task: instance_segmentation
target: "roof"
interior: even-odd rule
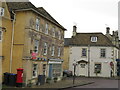
[[[38,7],[40,8],[35,7],[31,2],[6,2],[8,7],[8,9],[11,13],[11,11],[26,10],[34,10],[40,13],[41,17],[42,16],[51,22],[55,24],[64,30],[67,30],[55,20],[43,7]]]
[[[69,46],[69,45],[71,38],[64,38],[64,46]]]
[[[94,46],[113,46],[112,42],[108,39],[108,37],[101,33],[77,33],[75,37],[74,35],[69,41],[69,46],[70,45],[75,46],[89,46],[87,45]],[[97,37],[97,42],[91,42],[91,37],[93,36]],[[67,40],[69,39],[66,39],[65,38],[65,42],[68,42]],[[67,44],[68,44],[68,43],[67,43]]]

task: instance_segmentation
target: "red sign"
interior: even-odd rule
[[[31,56],[32,56],[32,59],[37,59],[37,53],[33,52]]]

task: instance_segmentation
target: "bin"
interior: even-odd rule
[[[9,79],[10,73],[6,73],[8,72],[4,73],[4,83],[5,85],[9,85]]]
[[[14,74],[10,73],[9,78],[9,84],[7,85],[12,86],[16,86],[16,74]]]
[[[43,85],[45,82],[45,75],[38,75],[38,85]]]

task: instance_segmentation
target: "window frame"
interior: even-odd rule
[[[36,40],[35,38],[34,43],[34,50],[37,54],[39,51],[39,40]],[[36,43],[36,41],[37,41],[37,42]],[[36,47],[37,47],[37,48],[36,49]]]
[[[97,74],[99,73],[99,75],[102,71],[102,64],[100,63],[95,63],[94,66],[94,73],[98,73]],[[100,65],[100,69],[96,67],[96,65]]]
[[[48,34],[49,26],[47,22],[45,25],[45,34]]]
[[[62,56],[61,55],[61,49],[62,48],[58,47],[58,57]]]
[[[93,36],[91,38],[91,42],[97,42],[98,38],[99,37]]]
[[[37,78],[38,72],[38,64],[33,64],[32,71],[32,78]],[[36,67],[33,66],[36,65]],[[34,75],[35,72],[35,77]],[[36,69],[36,70],[35,71],[35,69]]]
[[[87,57],[87,48],[82,48],[82,54],[81,56],[83,57]],[[83,52],[84,49],[86,51]],[[84,54],[85,54],[85,55],[84,56]]]
[[[52,28],[52,34],[54,38],[55,36],[55,27]]]
[[[54,56],[55,54],[55,47],[56,46],[52,45],[51,56]]]
[[[0,16],[4,16],[5,9],[2,7],[0,7]]]
[[[44,46],[43,55],[47,55],[48,48],[47,47],[47,43],[45,41]]]
[[[36,18],[36,27],[35,27],[38,32],[40,29],[40,19],[38,18]]]
[[[3,39],[3,32],[4,31],[0,30],[1,34],[0,32],[0,43]]]
[[[106,58],[106,48],[101,48],[100,51],[100,58]],[[105,52],[102,51],[105,50]],[[104,54],[104,55],[103,56],[103,54]]]

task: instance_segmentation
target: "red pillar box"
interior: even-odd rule
[[[17,73],[16,86],[18,87],[22,87],[23,79],[23,70],[25,69],[19,68],[17,69]]]

